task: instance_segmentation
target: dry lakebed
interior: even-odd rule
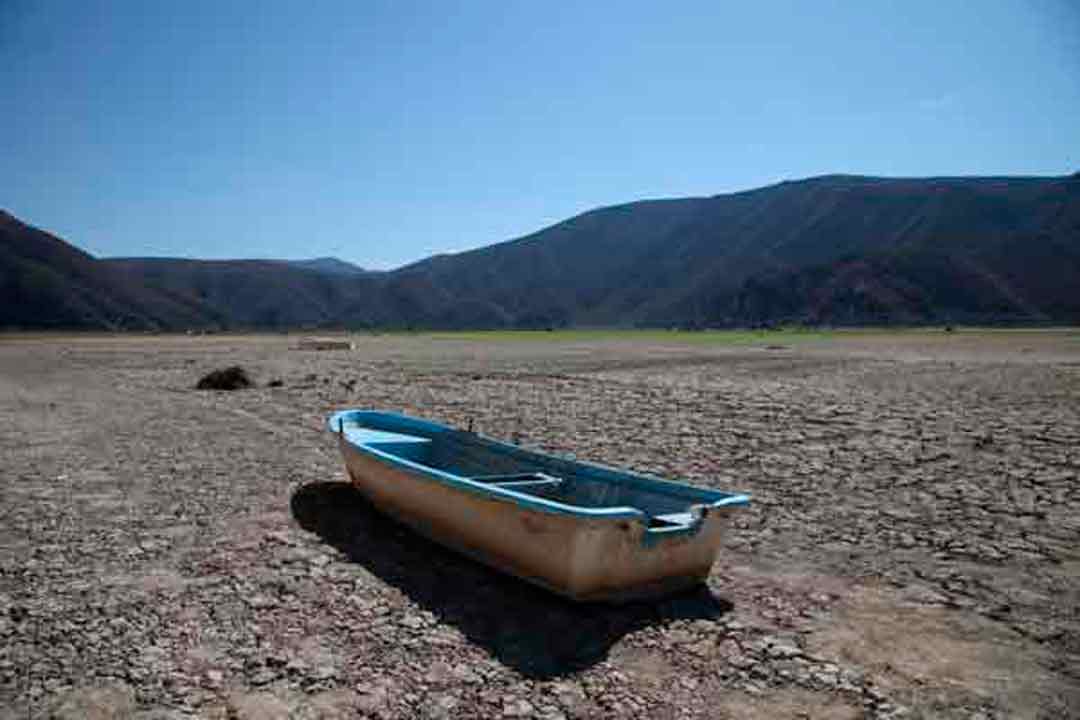
[[[353,349],[302,350],[300,336],[0,335],[0,718],[492,718],[1066,718],[1080,714],[1080,331],[922,331],[813,334],[613,333],[353,335]],[[659,601],[616,606],[577,605],[463,558],[380,516],[346,482],[334,438],[323,429],[327,413],[350,406],[404,411],[544,450],[752,495],[751,508],[735,517],[707,586]],[[256,387],[230,392],[194,389],[201,376],[230,364],[246,368]]]

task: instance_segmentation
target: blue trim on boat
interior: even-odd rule
[[[640,509],[628,506],[594,507],[567,504],[447,472],[409,459],[399,454],[381,449],[377,445],[391,445],[400,449],[411,443],[430,441],[445,433],[462,432],[437,423],[395,413],[371,410],[346,410],[334,413],[328,418],[327,428],[334,433],[341,432],[352,447],[388,465],[405,469],[468,492],[505,499],[532,510],[597,519],[630,519],[648,523],[650,515]],[[567,459],[539,451],[529,450],[482,435],[476,435],[477,439],[494,450],[516,458],[531,459],[557,466],[563,466],[598,480],[612,482],[644,491],[682,498],[712,508],[748,505],[750,496],[705,489],[591,463]],[[690,524],[648,528],[646,535],[656,538],[695,533],[700,527],[703,519],[699,516]]]

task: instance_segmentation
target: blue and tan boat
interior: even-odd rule
[[[336,433],[351,482],[382,511],[432,539],[480,561],[574,599],[616,601],[653,597],[695,585],[709,575],[730,513],[749,504],[747,495],[710,490],[538,452],[470,432],[399,414],[366,410],[350,410],[332,414],[327,425]]]

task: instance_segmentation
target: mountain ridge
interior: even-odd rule
[[[190,261],[210,263],[255,263],[264,262],[277,263],[293,267],[327,274],[351,276],[359,276],[371,274],[377,274],[384,271],[368,269],[332,256],[326,256],[306,259],[248,258],[243,257],[227,258],[193,258],[174,256],[104,256],[96,259],[108,262],[121,262]]]
[[[82,327],[115,330],[214,325],[223,322],[218,311],[184,295],[177,296],[146,286],[135,279],[117,272],[92,256],[51,234],[22,222],[6,211],[0,211],[0,327],[35,329],[62,329]]]
[[[643,199],[589,210],[529,234],[484,247],[432,256],[389,271],[373,272],[336,260],[197,260],[165,258],[87,258],[116,283],[188,308],[188,322],[239,328],[324,327],[548,327],[574,325],[645,326],[728,326],[783,322],[824,324],[963,322],[1080,322],[1080,227],[1080,174],[1065,176],[891,178],[833,174],[704,197]],[[162,327],[179,327],[176,307],[148,319]]]

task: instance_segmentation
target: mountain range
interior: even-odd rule
[[[856,324],[960,322],[1080,323],[1080,173],[1071,176],[896,179],[855,176],[824,176],[712,197],[641,201],[593,210],[520,238],[466,252],[436,256],[390,271],[372,272],[330,257],[304,261],[93,257],[58,238],[0,211],[0,328],[113,329],[450,328],[600,326],[745,326],[765,323]]]

